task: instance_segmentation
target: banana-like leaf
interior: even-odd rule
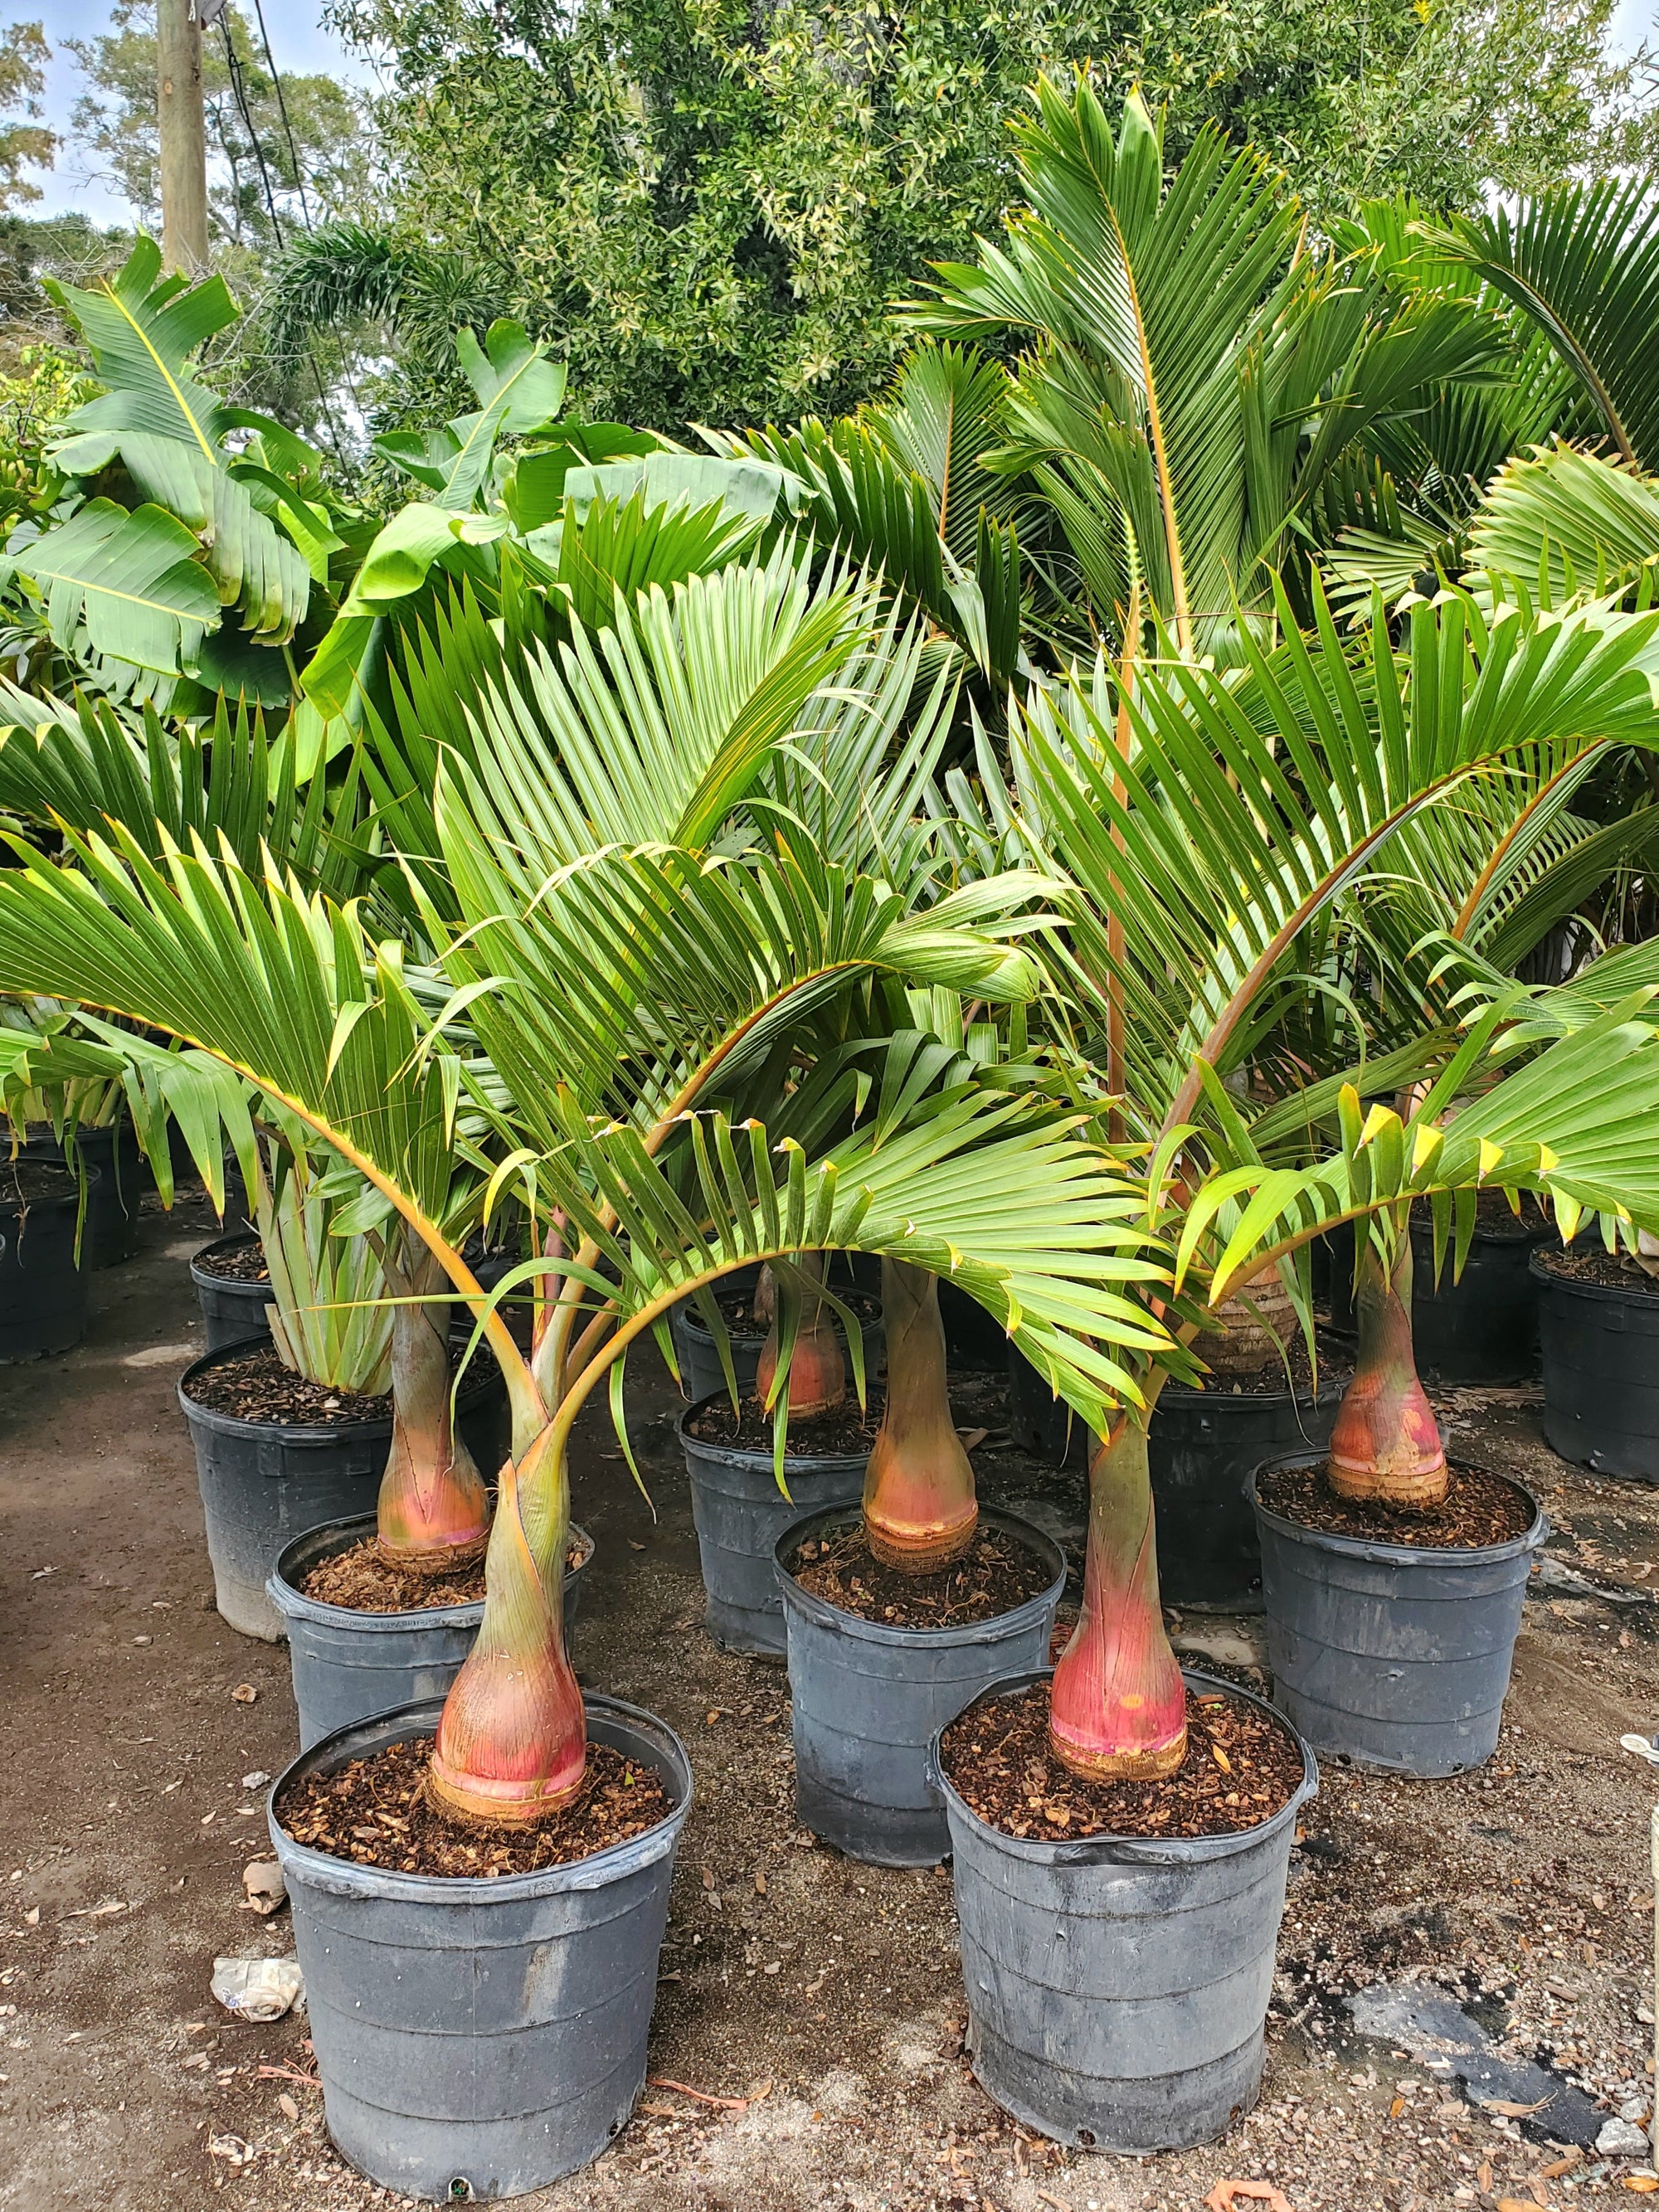
[[[198,539],[185,526],[161,507],[146,503],[131,514],[107,499],[96,499],[82,507],[67,520],[0,561],[0,574],[19,576],[43,598],[50,632],[62,650],[75,658],[126,664],[168,675],[192,669],[204,634],[219,618],[219,596],[198,557]]]
[[[258,643],[286,644],[307,611],[312,574],[301,551],[254,503],[247,484],[208,455],[178,441],[136,432],[122,438],[122,457],[143,497],[173,514],[198,536],[222,605],[240,607],[246,632]]]
[[[81,471],[98,467],[133,432],[182,441],[217,467],[222,438],[234,423],[234,411],[191,375],[191,357],[203,344],[236,319],[237,309],[222,276],[193,284],[183,275],[161,276],[161,251],[153,240],[141,235],[123,268],[84,289],[48,279],[46,289],[59,307],[80,326],[100,380],[107,389],[74,411],[64,425],[65,437],[57,449],[64,465]],[[90,445],[76,450],[70,441],[101,441],[101,458]]]

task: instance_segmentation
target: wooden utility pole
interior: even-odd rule
[[[208,254],[205,137],[202,79],[202,28],[198,0],[157,0],[157,105],[160,131],[164,259],[167,270],[192,274],[206,267]]]

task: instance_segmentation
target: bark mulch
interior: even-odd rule
[[[715,1304],[732,1338],[763,1341],[769,1325],[760,1321],[755,1311],[752,1289],[715,1293]],[[866,1293],[850,1291],[844,1284],[831,1284],[833,1293],[855,1316],[865,1328],[880,1319],[880,1302]],[[688,1304],[684,1311],[688,1325],[703,1334],[709,1334],[695,1304]]]
[[[884,1565],[872,1557],[860,1519],[849,1526],[801,1545],[790,1568],[799,1585],[847,1613],[872,1622],[909,1630],[942,1629],[998,1618],[1042,1593],[1052,1579],[1048,1565],[1008,1531],[981,1528],[969,1549],[955,1562],[926,1574],[914,1575]]]
[[[1419,1548],[1474,1549],[1500,1543],[1525,1534],[1536,1517],[1537,1504],[1521,1486],[1490,1471],[1453,1462],[1445,1503],[1432,1511],[1397,1510],[1378,1503],[1352,1501],[1339,1497],[1330,1487],[1324,1466],[1274,1470],[1257,1476],[1257,1494],[1263,1506],[1284,1518],[1319,1532]]]
[[[867,1456],[875,1443],[883,1410],[881,1399],[872,1389],[866,1412],[849,1389],[849,1395],[842,1406],[807,1418],[791,1417],[787,1425],[787,1457]],[[729,1399],[722,1397],[704,1402],[686,1421],[687,1431],[702,1442],[725,1448],[770,1452],[774,1443],[774,1422],[757,1398],[743,1401],[740,1419],[734,1419]]]
[[[21,1158],[0,1160],[0,1213],[19,1213],[33,1205],[62,1198],[79,1192],[79,1179],[75,1170],[56,1163]]]
[[[392,1870],[442,1878],[490,1878],[572,1863],[647,1832],[667,1817],[672,1809],[659,1775],[609,1746],[589,1741],[584,1793],[568,1811],[545,1826],[525,1832],[476,1829],[454,1822],[434,1806],[426,1794],[426,1772],[434,1739],[425,1737],[392,1745],[330,1774],[307,1774],[284,1791],[276,1808],[278,1821],[295,1841],[337,1857]]]
[[[434,1609],[482,1601],[486,1595],[483,1559],[480,1557],[453,1573],[425,1576],[395,1565],[380,1553],[376,1538],[370,1536],[321,1561],[311,1569],[301,1585],[301,1594],[313,1601],[356,1611],[386,1613]],[[566,1554],[567,1572],[581,1565],[591,1553],[592,1543],[572,1540]]]
[[[194,1402],[233,1418],[261,1424],[331,1426],[386,1420],[391,1417],[391,1394],[370,1395],[335,1389],[312,1382],[284,1366],[273,1345],[261,1345],[216,1364],[191,1380],[187,1392]]]
[[[196,1255],[192,1263],[199,1273],[226,1280],[246,1283],[269,1283],[270,1273],[260,1240],[254,1238],[226,1250],[208,1250]]]
[[[1012,1836],[1047,1842],[1103,1835],[1187,1838],[1241,1832],[1272,1818],[1290,1799],[1304,1779],[1303,1753],[1287,1726],[1261,1707],[1224,1693],[1187,1689],[1188,1747],[1182,1765],[1169,1777],[1147,1781],[1091,1782],[1072,1775],[1048,1748],[1049,1690],[1045,1680],[1014,1694],[981,1700],[946,1729],[941,1746],[945,1772],[959,1794],[982,1821]]]
[[[1541,1262],[1548,1272],[1567,1281],[1615,1289],[1636,1296],[1659,1298],[1659,1279],[1647,1273],[1633,1258],[1623,1253],[1609,1253],[1601,1243],[1576,1243],[1569,1248],[1545,1248]]]

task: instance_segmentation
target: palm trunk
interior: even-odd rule
[[[467,1824],[520,1829],[544,1823],[566,1809],[580,1792],[586,1762],[585,1716],[580,1690],[565,1652],[562,1632],[562,1583],[568,1526],[568,1496],[564,1468],[544,1464],[556,1445],[551,1426],[543,1431],[517,1463],[504,1466],[486,1562],[487,1597],[478,1637],[445,1702],[428,1774],[430,1793],[443,1811]]]
[[[395,1310],[392,1350],[393,1432],[391,1451],[377,1498],[379,1548],[392,1564],[418,1574],[444,1573],[481,1557],[489,1532],[489,1509],[485,1487],[467,1447],[453,1427],[446,1304],[434,1296],[447,1280],[440,1265],[423,1245],[401,1237],[398,1261],[388,1264],[387,1277],[400,1299],[426,1298],[425,1304],[399,1304]]]
[[[1146,1429],[1142,1421],[1127,1417],[1095,1453],[1090,1469],[1091,1503],[1081,1617],[1053,1677],[1049,1746],[1062,1765],[1082,1778],[1097,1780],[1150,1778],[1169,1774],[1182,1764],[1187,1744],[1183,1680],[1164,1628],[1158,1591]]]
[[[799,1323],[787,1373],[787,1410],[792,1418],[804,1418],[833,1409],[846,1400],[846,1359],[830,1310],[821,1293],[827,1255],[795,1255],[794,1266],[803,1280]],[[757,1391],[763,1406],[769,1399],[781,1358],[780,1321],[775,1310],[757,1364]]]
[[[1412,1334],[1413,1258],[1408,1227],[1402,1229],[1391,1272],[1369,1242],[1362,1261],[1356,1298],[1358,1346],[1355,1371],[1337,1416],[1331,1440],[1328,1468],[1330,1486],[1340,1497],[1380,1503],[1399,1510],[1432,1510],[1444,1501],[1449,1476],[1436,1419],[1415,1370]]]
[[[863,1504],[866,1535],[872,1555],[884,1564],[906,1572],[924,1573],[947,1565],[971,1547],[979,1519],[972,1468],[951,1420],[938,1280],[930,1272],[912,1264],[883,1260],[882,1298],[887,1352],[887,1389],[883,1422],[866,1468]]]

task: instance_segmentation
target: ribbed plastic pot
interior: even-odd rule
[[[1065,1586],[1066,1561],[1057,1545],[1037,1528],[1009,1514],[981,1508],[980,1528],[1009,1534],[1042,1559],[1050,1577],[1042,1593],[1000,1617],[959,1626],[908,1631],[864,1620],[801,1588],[787,1569],[801,1542],[844,1528],[859,1517],[857,1503],[805,1516],[785,1531],[775,1548],[775,1572],[787,1626],[798,1816],[803,1826],[851,1857],[878,1865],[908,1867],[937,1864],[951,1849],[948,1824],[929,1771],[929,1747],[937,1733],[990,1683],[1047,1662],[1055,1609]]]
[[[267,1594],[266,1582],[281,1553],[295,1538],[324,1523],[372,1514],[391,1444],[392,1417],[331,1426],[252,1422],[216,1411],[191,1399],[189,1386],[210,1369],[270,1341],[258,1334],[209,1352],[187,1368],[178,1386],[179,1400],[191,1433],[218,1612],[238,1632],[267,1641],[282,1641],[285,1623]],[[499,1466],[507,1419],[504,1384],[493,1370],[462,1392],[458,1410],[460,1429],[481,1470]]]
[[[1264,2027],[1297,1810],[1317,1790],[1317,1766],[1304,1744],[1303,1783],[1273,1819],[1240,1834],[1194,1838],[1093,1838],[1060,1844],[1013,1838],[981,1821],[943,1773],[937,1737],[929,1760],[948,1817],[973,2071],[988,2094],[1021,2122],[1061,2142],[1123,2154],[1184,2148],[1212,2140],[1255,2103],[1262,2072]],[[1043,1668],[991,1686],[988,1698],[1018,1692],[1048,1676]],[[1249,1694],[1191,1669],[1184,1677],[1194,1689]]]
[[[1270,1456],[1328,1443],[1344,1386],[1323,1381],[1317,1395],[1231,1394],[1223,1386],[1200,1392],[1167,1385],[1158,1397],[1149,1433],[1149,1465],[1155,1501],[1159,1579],[1164,1600],[1176,1606],[1249,1613],[1261,1611],[1261,1562],[1255,1516],[1244,1492],[1247,1476]]]
[[[1251,1475],[1247,1489],[1260,1528],[1267,1649],[1276,1701],[1317,1751],[1344,1754],[1361,1764],[1426,1778],[1443,1778],[1479,1767],[1496,1747],[1532,1557],[1550,1532],[1540,1508],[1524,1534],[1495,1545],[1470,1549],[1415,1547],[1315,1531],[1268,1510],[1257,1495],[1257,1474],[1271,1471],[1267,1465]],[[1322,1455],[1291,1455],[1270,1464],[1275,1469],[1322,1463]]]
[[[81,1195],[76,1186],[54,1195],[33,1199],[21,1206],[11,1198],[0,1198],[0,1365],[27,1360],[67,1350],[84,1335],[87,1321],[89,1269],[76,1262],[76,1240]],[[98,1171],[88,1168],[88,1204],[97,1188]]]
[[[813,1456],[787,1453],[783,1466],[787,1497],[778,1487],[771,1450],[711,1444],[690,1434],[690,1423],[706,1407],[730,1405],[722,1391],[687,1408],[678,1419],[678,1433],[688,1473],[706,1597],[705,1625],[721,1646],[736,1653],[781,1659],[787,1650],[782,1603],[776,1584],[774,1557],[778,1538],[802,1513],[843,1503],[861,1492],[867,1453]]]
[[[671,1329],[680,1368],[683,1394],[694,1404],[707,1396],[726,1394],[726,1385],[714,1339],[691,1304],[683,1301],[671,1314]],[[740,1397],[746,1400],[756,1395],[758,1363],[765,1340],[764,1334],[732,1334],[730,1346],[733,1371]],[[884,1359],[884,1334],[878,1310],[876,1316],[866,1322],[861,1331],[866,1377],[878,1373]]]
[[[266,1583],[267,1597],[285,1622],[302,1750],[343,1727],[405,1705],[446,1695],[472,1645],[483,1613],[483,1600],[388,1613],[360,1611],[307,1598],[301,1587],[307,1576],[323,1561],[375,1534],[377,1519],[371,1513],[312,1529],[285,1547]],[[563,1619],[568,1640],[578,1613],[584,1577],[593,1556],[593,1539],[573,1522],[569,1534],[585,1554],[563,1579]]]
[[[1009,1388],[1009,1431],[1014,1445],[1057,1468],[1086,1468],[1088,1459],[1088,1433],[1085,1425],[1053,1391],[1050,1385],[1022,1354],[1011,1345],[1007,1350]]]
[[[1545,1401],[1543,1427],[1547,1442],[1562,1456],[1601,1473],[1652,1484],[1659,1483],[1659,1293],[1572,1280],[1550,1270],[1535,1254],[1531,1267],[1539,1293]]]
[[[82,1127],[75,1138],[79,1159],[97,1178],[88,1181],[82,1248],[83,1260],[94,1268],[102,1268],[131,1260],[137,1249],[141,1195],[149,1179],[133,1126],[125,1120],[114,1125]],[[46,1128],[37,1128],[19,1148],[20,1158],[54,1164],[65,1162],[65,1147]]]
[[[270,1282],[243,1281],[215,1273],[203,1264],[211,1257],[260,1246],[257,1233],[222,1237],[204,1247],[190,1261],[191,1275],[204,1326],[206,1347],[210,1352],[269,1330],[268,1308],[275,1300]]]
[[[592,1693],[585,1700],[589,1736],[657,1771],[674,1810],[649,1832],[576,1863],[488,1881],[423,1877],[357,1865],[295,1844],[278,1826],[274,1806],[289,1780],[434,1731],[441,1703],[427,1700],[337,1731],[301,1754],[273,1787],[267,1817],[293,1908],[294,1932],[331,2139],[352,2166],[386,2189],[432,2202],[490,2201],[530,2192],[591,2163],[628,2122],[641,2086],[675,1848],[692,1798],[690,1766],[678,1737],[652,1714]]]
[[[1547,1226],[1510,1232],[1477,1228],[1462,1275],[1454,1280],[1450,1250],[1437,1285],[1433,1278],[1433,1237],[1431,1224],[1413,1219],[1412,1229],[1413,1261],[1413,1334],[1419,1372],[1448,1385],[1498,1385],[1528,1380],[1539,1370],[1539,1286],[1529,1264],[1537,1245],[1552,1233]],[[1332,1328],[1351,1334],[1354,1329],[1352,1238],[1335,1234],[1318,1242],[1327,1247]]]

